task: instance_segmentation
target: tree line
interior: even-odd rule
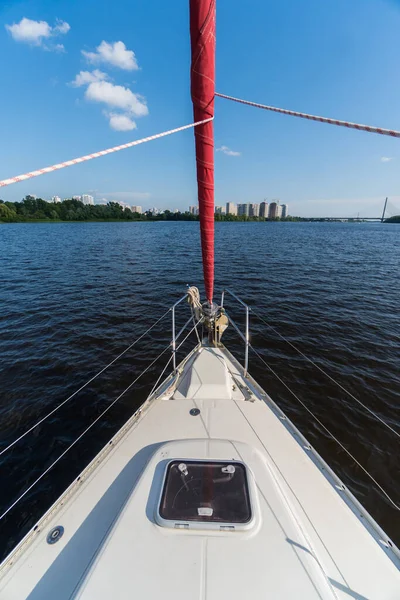
[[[0,200],[0,221],[7,222],[52,221],[164,221],[198,221],[200,216],[187,212],[174,212],[167,210],[159,214],[154,214],[149,211],[142,213],[132,212],[129,208],[121,206],[118,202],[110,202],[106,204],[87,205],[76,199],[67,199],[58,203],[53,203],[28,195],[20,202],[11,202]],[[215,221],[264,221],[265,218],[215,214]],[[302,220],[297,217],[287,217],[280,220]]]

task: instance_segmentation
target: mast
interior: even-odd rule
[[[195,122],[201,121],[214,116],[215,73],[215,6],[216,0],[190,0],[191,71],[191,93]],[[213,120],[194,128],[195,139],[198,193],[203,270],[206,295],[208,302],[212,304],[214,280],[214,143]]]

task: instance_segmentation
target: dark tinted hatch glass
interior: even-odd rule
[[[159,513],[162,518],[169,520],[208,522],[241,523],[248,523],[251,518],[251,510],[245,465],[239,463],[217,462],[173,461],[168,465],[164,488],[162,494]]]

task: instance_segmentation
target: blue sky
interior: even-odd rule
[[[0,1],[0,76],[2,92],[0,98],[0,180],[192,122],[192,109],[189,91],[189,53],[188,0],[128,0],[64,0]],[[400,130],[400,2],[396,0],[303,0],[251,0],[218,0],[217,5],[217,91],[275,106]],[[283,116],[216,99],[215,147],[228,147],[233,153],[216,151],[216,202],[259,202],[266,198],[288,203],[291,215],[347,215],[377,212],[386,195],[400,208],[400,140],[342,129]],[[5,188],[0,193],[3,200],[19,200],[29,192],[46,198],[93,192],[97,200],[120,200],[132,204],[183,209],[196,202],[196,188],[193,134],[192,130]]]

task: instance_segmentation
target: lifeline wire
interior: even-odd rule
[[[351,398],[364,408],[368,412],[385,426],[393,433],[400,438],[400,433],[393,428],[383,419],[371,409],[355,396],[311,359],[307,356],[298,348],[291,342],[281,334],[279,332],[252,309],[251,308],[251,312],[259,319],[277,335],[287,343],[304,358],[314,366],[334,383]]]
[[[394,508],[400,511],[400,506],[398,506],[384,489],[368,471],[334,435],[307,406],[291,389],[270,366],[263,358],[253,346],[249,344],[250,347],[264,364],[270,371],[306,410],[330,436],[347,454],[362,470],[373,482],[385,496],[387,498]]]
[[[151,367],[170,347],[170,343],[140,374],[97,418],[78,436],[54,462],[30,485],[0,516],[1,521],[15,505],[19,503],[22,498],[56,465],[79,440],[109,411],[112,407]]]
[[[0,452],[0,456],[6,452],[38,426],[46,420],[80,392],[105,371],[141,340],[148,333],[169,313],[171,309],[169,309],[164,314],[137,339],[116,357],[107,365],[67,398],[46,415],[2,450]]]

